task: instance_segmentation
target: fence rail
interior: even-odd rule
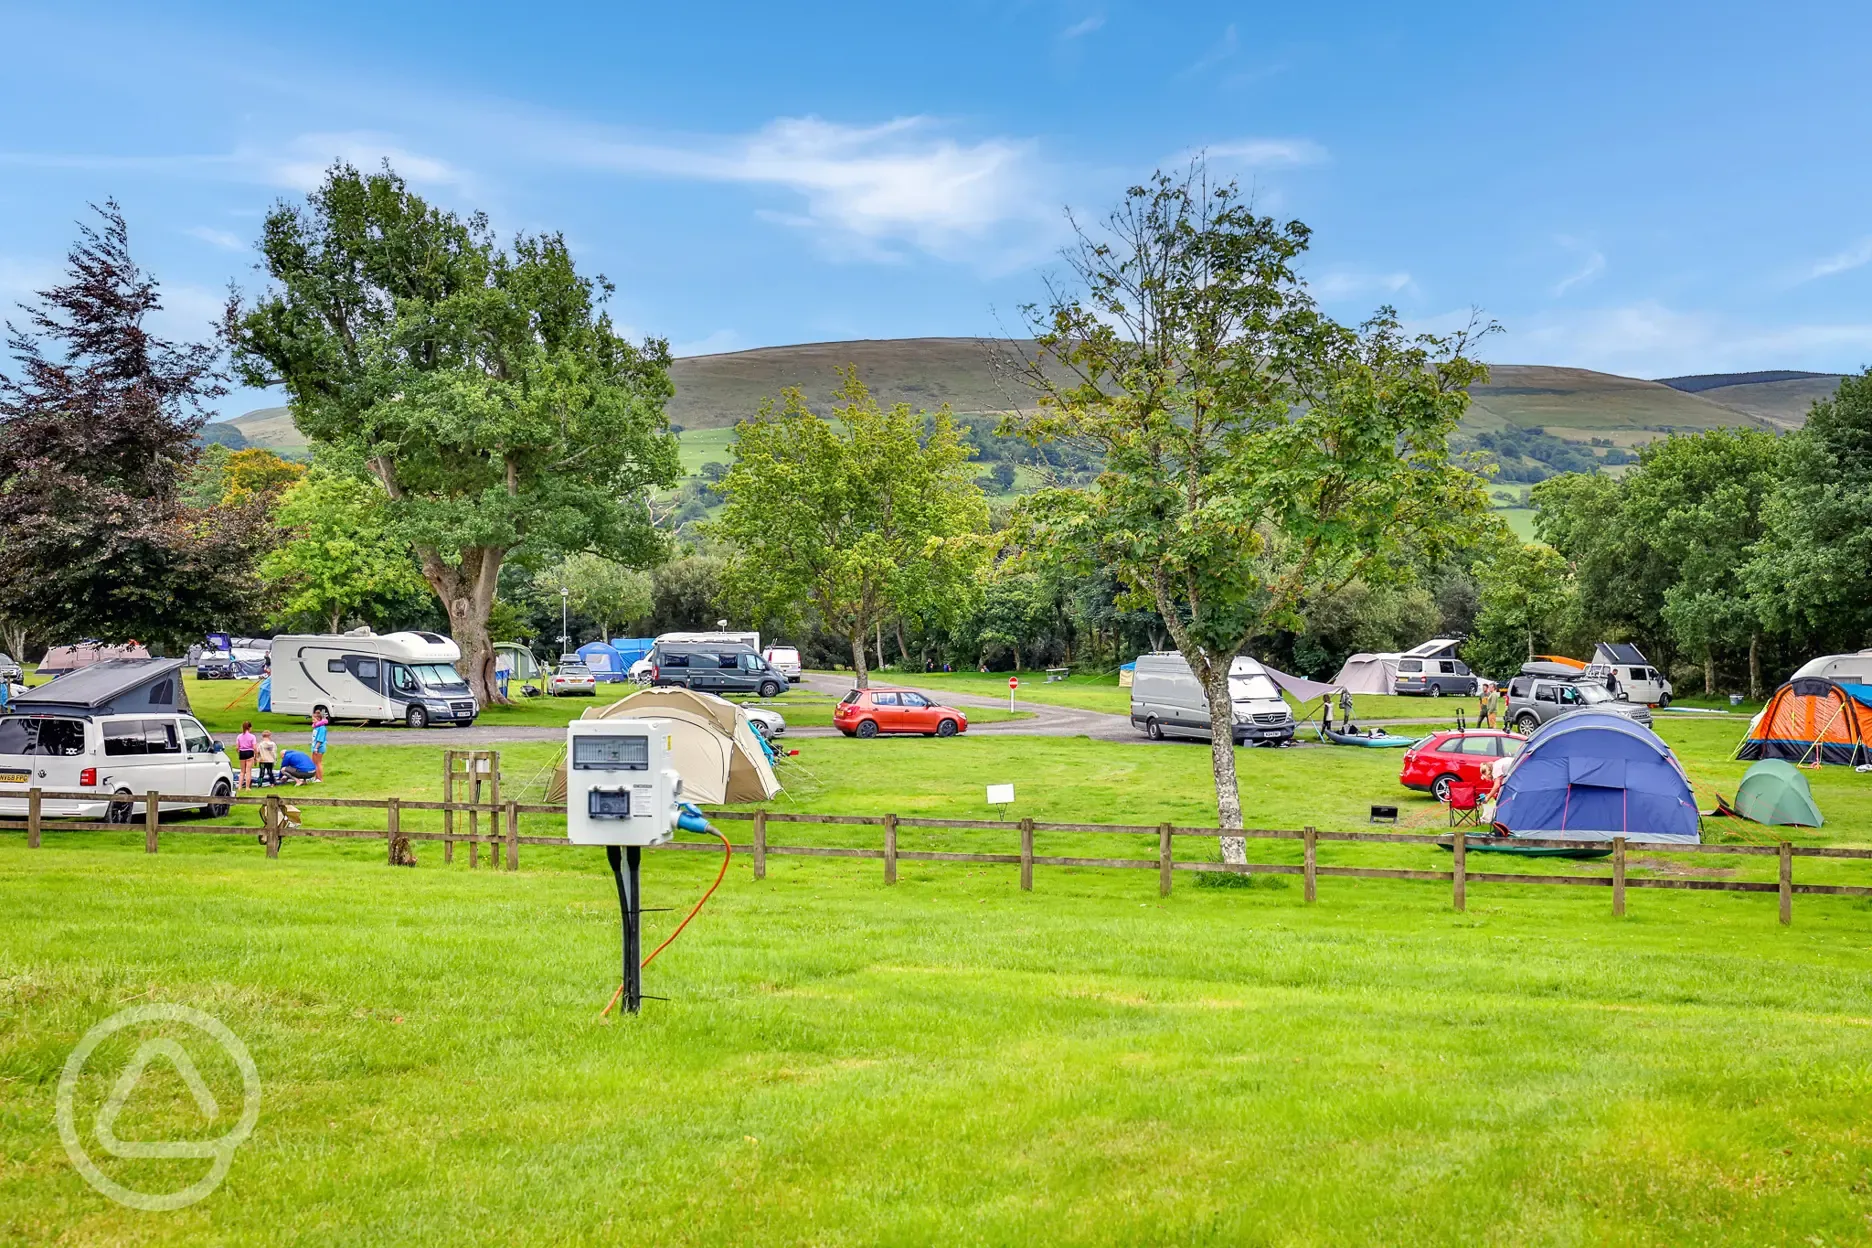
[[[1305,902],[1316,901],[1318,878],[1417,880],[1449,883],[1455,910],[1464,910],[1469,884],[1512,884],[1610,888],[1614,915],[1623,915],[1629,888],[1779,894],[1779,922],[1790,923],[1793,895],[1872,897],[1872,886],[1793,882],[1794,858],[1872,860],[1872,849],[1777,844],[1688,844],[1611,841],[1610,875],[1592,875],[1470,870],[1467,859],[1473,843],[1466,833],[1349,832],[1314,829],[1227,829],[1169,824],[1129,825],[876,816],[717,811],[708,816],[716,822],[751,824],[752,840],[732,849],[751,854],[755,878],[764,879],[770,855],[882,861],[885,882],[895,884],[899,861],[1019,865],[1021,889],[1031,891],[1035,866],[1158,871],[1160,895],[1169,896],[1176,872],[1302,876]],[[448,862],[456,843],[470,846],[470,866],[478,866],[478,848],[490,847],[490,865],[497,865],[504,845],[507,871],[518,870],[519,846],[569,847],[566,836],[520,835],[521,815],[565,816],[566,806],[509,801],[415,801],[270,794],[215,798],[215,806],[260,808],[258,826],[165,826],[159,823],[162,805],[201,806],[202,796],[149,793],[130,798],[94,792],[31,789],[24,818],[0,818],[0,831],[25,831],[29,848],[41,848],[43,830],[122,830],[142,822],[147,853],[157,853],[162,832],[196,835],[257,835],[272,859],[289,838],[385,840],[391,864],[413,863],[408,846],[415,842],[442,842]],[[1774,857],[1779,865],[1776,881],[1722,880],[1629,875],[1628,854],[1634,847],[1667,854]],[[1437,846],[1453,851],[1449,870],[1320,864],[1317,850],[1321,843]],[[1176,859],[1176,839],[1224,837],[1300,843],[1302,863],[1236,863]],[[1035,852],[1036,835],[1097,834],[1156,837],[1155,858],[1042,855]],[[1018,852],[976,853],[899,848],[898,832],[904,828],[1018,833]],[[767,840],[770,824],[880,828],[882,846],[782,845]],[[385,829],[308,828],[290,820],[288,807],[384,811]],[[109,802],[127,817],[106,822],[48,817],[45,802]],[[442,832],[403,829],[405,811],[443,812]],[[1542,840],[1542,847],[1604,850],[1605,841]],[[655,849],[712,852],[713,843],[672,842]],[[470,831],[456,831],[454,815],[470,814]],[[489,832],[479,832],[478,816],[487,815]]]

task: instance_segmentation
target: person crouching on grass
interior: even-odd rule
[[[316,764],[313,757],[298,749],[288,749],[281,755],[281,782],[289,781],[296,785],[302,785],[306,780],[315,778]]]
[[[323,762],[327,748],[329,719],[324,713],[315,717],[311,746],[311,752],[314,764],[315,774],[313,778],[315,782],[323,782]]]
[[[256,748],[256,760],[258,764],[258,783],[262,786],[271,786],[277,784],[279,780],[276,769],[278,758],[278,745],[272,738],[270,731],[265,731],[260,734],[260,739]]]
[[[257,739],[252,730],[251,722],[244,722],[235,742],[239,767],[239,788],[248,789],[252,787],[253,767],[257,744]]]

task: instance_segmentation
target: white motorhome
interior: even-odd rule
[[[1212,737],[1208,700],[1186,661],[1179,653],[1156,653],[1137,657],[1131,691],[1131,722],[1154,740],[1176,735],[1209,741]],[[1228,677],[1235,744],[1279,744],[1292,739],[1295,729],[1292,714],[1274,681],[1258,661],[1242,655],[1233,661]]]
[[[1794,672],[1791,679],[1821,678],[1847,684],[1872,685],[1872,648],[1858,652],[1823,656],[1812,660]]]
[[[271,709],[278,713],[383,722],[401,721],[416,729],[436,724],[472,725],[480,709],[467,683],[453,665],[462,657],[458,645],[447,637],[427,632],[399,632],[381,635],[364,631],[353,634],[277,636],[272,646]]]

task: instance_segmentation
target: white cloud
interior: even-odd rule
[[[206,226],[193,226],[183,231],[188,235],[217,247],[232,251],[247,251],[250,244],[231,232]]]
[[[1273,167],[1314,165],[1326,162],[1330,158],[1327,149],[1313,140],[1288,138],[1247,138],[1208,146],[1202,151],[1209,159],[1257,167]]]
[[[290,142],[284,151],[260,153],[249,149],[239,155],[267,181],[292,190],[311,191],[321,184],[330,165],[342,160],[368,174],[387,161],[393,170],[411,182],[439,185],[460,185],[468,181],[463,172],[445,161],[403,148],[389,137],[372,131],[303,134]]]
[[[752,134],[724,139],[698,139],[688,143],[615,141],[592,137],[563,139],[546,157],[621,172],[782,188],[802,198],[801,211],[763,212],[765,219],[843,236],[858,243],[860,253],[888,252],[887,244],[903,240],[938,255],[953,255],[1011,225],[1032,226],[1055,215],[1051,197],[1039,192],[1032,142],[999,137],[964,143],[943,135],[929,117],[910,117],[870,126],[853,126],[808,117],[778,119]]]
[[[1060,38],[1064,40],[1073,40],[1093,33],[1102,28],[1105,23],[1105,17],[1100,14],[1093,14],[1070,26],[1061,32]]]
[[[1206,53],[1177,74],[1178,79],[1195,76],[1234,57],[1238,50],[1238,37],[1236,25],[1231,23],[1225,29],[1219,42],[1211,48]]]
[[[719,354],[741,350],[746,345],[735,331],[727,329],[718,329],[698,340],[672,343],[670,349],[674,357],[686,357]]]
[[[1606,268],[1606,262],[1603,254],[1595,250],[1590,253],[1580,268],[1562,279],[1552,289],[1553,296],[1557,298],[1573,287],[1590,281],[1599,275]]]
[[[1744,324],[1707,314],[1681,312],[1653,300],[1595,309],[1508,325],[1508,332],[1492,344],[1489,353],[1497,362],[1556,364],[1645,377],[1777,368],[1835,371],[1872,358],[1872,323],[1796,324],[1776,327]]]
[[[1872,262],[1872,236],[1868,236],[1850,248],[1815,263],[1804,276],[1802,280],[1813,280],[1853,270]]]
[[[1321,299],[1338,300],[1370,296],[1376,294],[1396,294],[1413,287],[1413,280],[1408,272],[1375,273],[1350,269],[1334,269],[1309,282],[1310,289]]]

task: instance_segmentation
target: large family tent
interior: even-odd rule
[[[618,682],[627,679],[628,666],[619,650],[606,642],[591,642],[580,647],[576,653],[598,682]]]
[[[1454,658],[1461,639],[1437,638],[1400,653],[1358,653],[1348,658],[1331,682],[1332,686],[1357,694],[1393,694],[1398,661],[1403,658]]]
[[[134,641],[124,645],[107,645],[96,642],[81,642],[75,645],[50,647],[38,665],[37,676],[55,678],[95,664],[123,660],[141,660],[150,658],[148,649]]]
[[[1519,839],[1605,841],[1621,835],[1631,842],[1696,843],[1700,840],[1698,812],[1688,779],[1667,745],[1657,735],[1620,714],[1583,709],[1556,717],[1533,733],[1498,788],[1493,822]]]
[[[648,688],[611,704],[586,710],[581,719],[637,718],[658,720],[670,726],[672,764],[683,779],[684,798],[711,806],[770,800],[782,791],[764,746],[741,708],[725,699],[679,687]],[[548,801],[562,801],[566,792],[564,766],[559,767],[548,791]]]
[[[1823,677],[1797,676],[1777,690],[1752,722],[1735,756],[1743,760],[1780,759],[1796,763],[1819,763],[1855,766],[1872,762],[1872,685],[1843,682]]]
[[[1812,796],[1806,777],[1790,763],[1776,759],[1764,759],[1753,764],[1745,775],[1733,804],[1722,806],[1721,810],[1764,825],[1822,827],[1824,820]]]

